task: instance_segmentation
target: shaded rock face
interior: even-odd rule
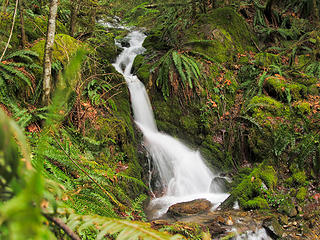
[[[230,185],[226,179],[222,177],[215,177],[212,181],[210,187],[210,192],[219,193],[224,193],[229,191],[230,189]]]
[[[188,202],[184,202],[175,204],[170,207],[167,213],[168,215],[173,216],[178,216],[180,217],[193,215],[203,213],[210,210],[212,206],[212,203],[209,201],[205,199],[198,199]]]

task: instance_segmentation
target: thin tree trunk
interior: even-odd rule
[[[16,0],[15,8],[13,18],[12,25],[9,37],[7,43],[3,52],[0,58],[0,62],[2,61],[3,57],[4,57],[8,47],[11,40],[14,28],[16,15],[17,13],[18,5],[18,1],[20,0]]]
[[[51,0],[49,14],[47,33],[45,48],[44,58],[43,77],[43,96],[42,100],[45,105],[48,105],[50,100],[51,90],[51,78],[52,52],[54,41],[56,24],[56,20],[58,5],[58,0]]]
[[[23,0],[19,0],[19,9],[20,17],[21,31],[22,47],[25,48],[27,40],[26,42],[26,39],[25,29],[24,26],[25,26],[24,21],[24,13]]]
[[[75,36],[74,35],[76,29],[77,19],[77,15],[79,10],[80,4],[79,5],[79,0],[73,0],[71,4],[71,10],[70,27],[70,31],[69,31],[71,36]]]
[[[316,25],[319,26],[319,20],[320,22],[319,15],[319,9],[317,4],[317,0],[313,0],[314,15],[315,17]]]

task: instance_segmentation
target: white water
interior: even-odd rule
[[[144,52],[142,44],[146,36],[142,33],[137,31],[133,31],[126,37],[129,39],[130,47],[124,49],[118,57],[114,65],[117,71],[123,74],[127,82],[130,93],[132,106],[135,120],[144,135],[144,143],[149,153],[152,158],[160,177],[160,181],[162,186],[165,191],[162,197],[153,199],[150,204],[150,208],[157,209],[156,213],[154,214],[153,218],[159,217],[165,213],[171,205],[180,202],[188,201],[201,198],[206,198],[216,205],[227,198],[229,194],[219,193],[213,193],[209,191],[211,182],[215,176],[205,164],[199,152],[191,149],[186,146],[178,140],[166,134],[159,132],[157,129],[149,99],[144,86],[137,77],[131,74],[131,69],[135,56]]]

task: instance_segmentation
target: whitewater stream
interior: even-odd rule
[[[134,118],[136,123],[144,135],[144,145],[152,159],[153,163],[158,173],[159,181],[164,192],[160,197],[154,197],[150,202],[149,208],[154,210],[151,218],[155,219],[165,214],[170,206],[176,203],[190,201],[196,199],[204,198],[212,202],[213,206],[216,207],[230,195],[226,193],[221,193],[218,186],[210,186],[215,175],[206,165],[199,151],[191,149],[177,139],[158,131],[149,98],[143,83],[134,75],[131,72],[134,59],[138,54],[142,54],[145,50],[142,46],[144,40],[146,36],[142,33],[138,31],[133,31],[126,37],[130,45],[124,48],[122,53],[118,57],[114,65],[117,71],[125,77],[130,93],[132,107],[134,114]],[[217,192],[211,191],[209,189],[217,189]],[[265,239],[257,237],[251,239]]]

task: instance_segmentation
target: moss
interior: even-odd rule
[[[274,189],[277,183],[277,177],[276,172],[272,166],[266,166],[261,169],[260,170],[259,175],[260,177],[267,186],[270,189]]]
[[[266,67],[271,65],[272,64],[276,64],[280,63],[280,59],[279,55],[263,52],[262,53],[258,53],[255,57],[255,63],[258,65]]]
[[[300,187],[298,190],[298,191],[296,195],[297,200],[301,202],[303,202],[305,200],[307,193],[307,189],[304,187]]]
[[[297,114],[302,116],[307,115],[311,113],[311,107],[310,103],[302,101],[297,101],[292,104],[293,109],[295,112]]]
[[[268,201],[267,203],[266,199],[260,197],[256,197],[253,199],[243,203],[244,210],[245,209],[267,209],[269,208]]]
[[[52,53],[53,60],[54,61],[52,62],[59,61],[65,64],[73,53],[81,46],[82,46],[81,42],[68,35],[62,34],[58,34],[55,36],[55,40]],[[32,50],[38,53],[40,61],[41,64],[43,61],[44,54],[45,40],[40,40],[33,45],[31,49]]]
[[[304,171],[296,171],[298,172],[294,172],[292,176],[286,179],[285,183],[291,186],[304,186],[308,184],[306,175]]]
[[[263,96],[256,96],[252,98],[249,104],[253,106],[257,106],[253,110],[257,113],[255,114],[259,113],[259,109],[263,108],[264,111],[267,111],[273,114],[277,115],[281,115],[283,114],[284,106],[282,103],[268,96],[267,96],[261,95]]]
[[[155,30],[150,31],[149,34],[144,41],[143,46],[143,47],[147,49],[162,50],[168,50],[169,48],[166,44],[161,38],[162,34],[162,30],[157,29],[153,29]]]
[[[200,15],[197,21],[185,33],[184,43],[191,48],[190,50],[205,54],[213,58],[219,62],[233,61],[236,53],[255,49],[251,43],[254,38],[253,34],[249,31],[244,19],[231,8],[225,7],[227,8],[219,8],[213,10],[207,14]]]
[[[231,194],[237,197],[239,201],[240,206],[246,209],[269,208],[267,201],[264,197],[262,190],[263,183],[272,191],[275,186],[276,186],[277,182],[277,178],[276,173],[272,166],[265,166],[264,164],[260,164],[257,168],[253,169],[249,175],[245,176],[242,180],[238,185],[234,187]]]
[[[97,45],[96,49],[98,53],[100,58],[104,61],[107,60],[108,63],[114,63],[118,54],[118,50],[116,45],[115,44],[115,38],[113,33],[105,33],[103,37],[103,41],[99,40],[96,40],[99,42],[95,43],[96,42],[91,42],[91,45]]]
[[[294,100],[298,100],[307,95],[307,87],[301,84],[295,83],[288,83],[282,78],[272,76],[272,77],[267,78],[264,85],[269,94],[276,97],[285,102],[287,102],[288,94],[290,93],[291,98]]]
[[[300,171],[298,172],[293,174],[292,179],[293,177],[293,183],[297,184],[298,185],[306,185],[306,179],[307,181],[306,175],[304,171]]]

